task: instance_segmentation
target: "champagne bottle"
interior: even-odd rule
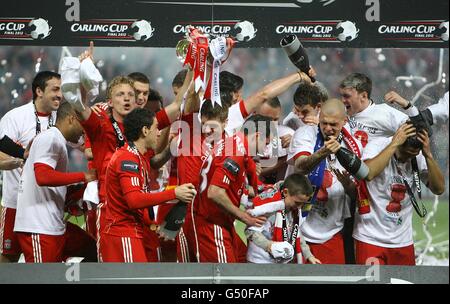
[[[308,72],[310,68],[309,59],[307,54],[303,46],[299,40],[296,35],[291,34],[284,37],[280,42],[281,46],[287,54],[291,62],[301,71],[308,75]],[[312,82],[316,82],[314,78],[310,77]]]
[[[356,179],[361,180],[366,178],[369,172],[369,169],[366,164],[353,153],[349,150],[347,148],[341,147],[335,154],[339,162],[349,173],[353,175]]]
[[[174,240],[179,231],[184,223],[187,211],[187,207],[186,203],[178,202],[172,208],[165,218],[165,222],[161,226],[160,231],[160,235],[166,239]]]

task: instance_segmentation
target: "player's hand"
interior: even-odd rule
[[[89,171],[84,173],[85,175],[85,180],[87,183],[92,181],[97,180],[97,173],[96,169],[89,169],[91,170],[87,170]]]
[[[260,163],[259,162],[255,162],[256,166],[255,169],[257,177],[258,175],[259,177],[262,172],[262,167]]]
[[[175,194],[177,199],[183,202],[187,203],[191,203],[194,198],[196,194],[196,191],[194,185],[190,183],[186,184],[184,184],[176,187],[175,190]]]
[[[94,60],[93,56],[94,50],[94,42],[92,41],[90,41],[90,44],[88,50],[86,50],[78,56],[78,57],[80,61],[81,62],[86,59],[89,58],[93,61]]]
[[[407,139],[408,138],[413,136],[416,134],[416,130],[412,124],[404,123],[404,124],[400,126],[396,133],[394,135],[392,139],[391,144],[395,147],[401,146]]]
[[[302,81],[307,83],[310,84],[312,83],[311,79],[309,75],[301,71],[298,71],[298,73],[300,77],[299,82],[303,82]]]
[[[240,220],[245,224],[248,226],[254,226],[259,227],[263,226],[267,219],[266,217],[262,216],[255,217],[246,212],[241,213],[243,214],[242,218]]]
[[[282,148],[286,149],[287,148],[288,148],[290,144],[292,139],[292,135],[288,134],[285,135],[280,137],[281,142],[282,146]]]
[[[431,159],[433,158],[430,145],[430,142],[427,131],[425,130],[421,130],[421,131],[417,133],[417,137],[420,142],[421,142],[423,146],[422,149],[422,153],[426,159]]]
[[[87,148],[84,150],[84,154],[87,161],[90,161],[94,159],[93,155],[92,148]]]
[[[93,112],[97,115],[99,116],[101,113],[105,111],[105,108],[107,108],[107,104],[102,102],[99,102],[90,107]]]
[[[391,91],[387,93],[384,98],[386,102],[392,104],[396,104],[403,108],[407,107],[409,103],[409,101],[404,98],[394,91]]]
[[[310,68],[308,72],[308,76],[311,78],[315,78],[317,75],[316,71],[315,70],[311,65]]]
[[[312,264],[322,264],[322,262],[320,260],[313,256],[312,255],[309,259],[308,257],[308,261]]]
[[[305,116],[305,117],[301,119],[304,124],[313,126],[317,126],[319,124],[319,120],[318,116],[312,115],[308,115],[310,116]]]
[[[248,197],[250,198],[254,198],[256,195],[255,191],[253,187],[248,185],[247,187],[248,193]]]
[[[176,143],[178,140],[179,134],[177,133],[170,133],[168,139],[168,144],[171,144],[172,142]]]
[[[336,140],[336,137],[332,136],[331,135],[327,141],[325,141],[323,149],[325,149],[325,151],[328,155],[330,154],[334,154],[341,148],[341,144]]]
[[[24,163],[24,161],[22,159],[13,157],[7,157],[9,158],[0,161],[0,166],[1,170],[12,170],[21,167]]]
[[[342,184],[345,189],[352,187],[356,186],[351,178],[351,174],[346,171],[342,172],[338,169],[334,169],[333,167],[332,171],[336,176],[336,177],[341,184]]]

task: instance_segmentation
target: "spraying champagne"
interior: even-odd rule
[[[308,56],[303,46],[299,40],[296,35],[291,34],[284,37],[280,42],[281,47],[282,47],[288,56],[291,62],[301,71],[308,75],[310,67],[309,60]],[[316,82],[314,78],[310,77],[312,82]]]
[[[335,154],[339,162],[344,168],[358,180],[362,180],[366,178],[369,172],[369,169],[365,163],[353,153],[349,150],[347,148],[341,147]]]

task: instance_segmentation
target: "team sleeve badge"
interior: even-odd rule
[[[121,162],[121,171],[124,172],[128,172],[139,173],[139,167],[138,163],[137,163],[133,161],[126,160]]]
[[[240,165],[233,160],[234,159],[228,158],[224,161],[224,165],[223,166],[226,171],[230,172],[233,176],[237,176],[240,170]]]

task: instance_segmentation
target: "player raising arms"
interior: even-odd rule
[[[244,123],[243,134],[239,133],[225,139],[225,133],[219,134],[222,138],[207,156],[202,166],[199,200],[198,205],[194,218],[194,224],[198,246],[198,252],[197,256],[200,262],[232,263],[237,261],[237,253],[233,245],[233,225],[235,218],[250,226],[261,226],[266,220],[262,217],[254,217],[239,208],[240,202],[246,183],[247,175],[251,174],[248,170],[248,163],[252,153],[262,152],[271,139],[271,119],[260,115],[253,115]]]

